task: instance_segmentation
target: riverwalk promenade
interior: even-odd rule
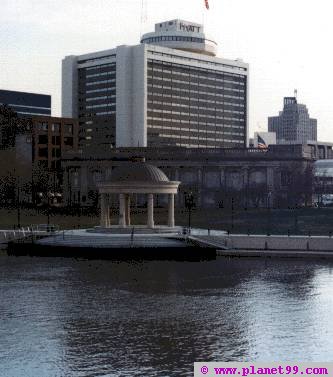
[[[131,251],[130,256],[134,250],[155,249],[154,255],[163,250],[164,255],[184,252],[188,255],[194,249],[198,256],[198,249],[201,255],[212,255],[212,250],[216,250],[216,256],[261,257],[308,257],[333,258],[333,238],[329,236],[254,235],[242,234],[230,234],[222,230],[191,229],[180,227],[175,227],[172,232],[156,231],[131,228],[121,230],[116,228],[105,232],[101,229],[89,229],[58,231],[50,233],[43,231],[35,231],[29,228],[12,231],[0,231],[0,243],[4,247],[9,246],[10,253],[21,255],[31,255],[31,250],[38,251],[38,255],[62,255],[70,254],[75,248],[75,256],[79,255],[81,250],[94,249],[94,251],[103,249],[104,256],[107,252],[119,255],[127,249]]]

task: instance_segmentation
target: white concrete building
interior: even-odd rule
[[[216,57],[217,44],[211,39],[206,38],[202,25],[180,20],[172,20],[155,25],[155,32],[142,35],[141,44],[134,46],[121,45],[113,49],[76,56],[67,56],[62,62],[62,116],[78,118],[80,123],[80,146],[98,148],[104,147],[173,146],[206,148],[225,147],[248,147],[248,64],[238,60],[229,60]]]

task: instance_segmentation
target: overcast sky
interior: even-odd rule
[[[298,101],[307,105],[311,116],[318,119],[318,138],[322,141],[333,141],[333,113],[332,41],[333,29],[331,0],[277,0],[210,0],[210,11],[204,9],[204,0],[146,0],[146,11],[141,12],[143,0],[0,0],[0,88],[14,90],[51,94],[53,115],[60,116],[61,76],[61,60],[65,55],[79,54],[112,48],[121,44],[138,44],[141,32],[153,31],[155,22],[179,18],[204,24],[206,33],[214,38],[219,45],[218,56],[230,59],[241,58],[250,64],[250,132],[267,129],[267,116],[277,115],[282,108],[283,96],[293,96],[294,89],[298,88]]]

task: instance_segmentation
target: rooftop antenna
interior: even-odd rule
[[[297,89],[294,89],[294,96],[297,101]]]
[[[142,37],[144,24],[147,22],[147,0],[141,0],[141,16],[140,33],[140,42]]]

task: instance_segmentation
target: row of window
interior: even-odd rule
[[[96,77],[106,76],[110,75],[114,75],[117,73],[114,71],[106,71],[108,72],[103,72],[99,73],[91,74],[86,75],[86,79]]]
[[[200,38],[183,36],[160,36],[158,37],[152,37],[144,39],[141,40],[141,43],[148,43],[166,41],[184,41],[189,42],[204,43],[205,41],[205,39],[204,38]]]
[[[190,95],[189,91],[186,90],[184,94],[187,94],[185,95],[177,95],[171,92],[171,94],[167,94],[166,92],[162,93],[156,92],[158,91],[152,93],[148,93],[148,98],[162,97],[163,98],[171,98],[171,100],[175,99],[179,98],[177,99],[188,101],[203,101],[209,103],[213,103],[218,102],[216,98],[212,99],[212,100],[205,98],[194,97]],[[231,98],[236,97],[236,99],[243,100],[245,101],[245,98],[242,96],[230,96],[225,94],[215,93],[214,94],[217,97],[224,97]],[[213,93],[201,91],[200,90],[199,94],[203,94],[205,96],[210,95],[212,97]],[[155,88],[149,85],[148,85],[149,88]],[[231,92],[234,90],[230,89],[232,90],[227,90]],[[175,89],[178,90],[178,88]]]
[[[165,53],[160,52],[156,51],[148,50],[148,52],[155,56],[159,56],[168,57],[174,59],[192,62],[214,66],[220,67],[229,68],[241,71],[247,71],[247,69],[243,67],[239,67],[237,66],[220,63],[201,59],[198,59],[187,57]],[[154,63],[155,62],[159,62],[158,60],[150,59],[148,59],[148,62]],[[173,63],[171,64],[175,65],[177,64]]]
[[[205,91],[204,89],[200,90],[195,90],[191,88],[180,88],[175,86],[157,85],[148,83],[148,88],[151,89],[157,88],[158,89],[167,89],[175,91],[181,91],[187,93],[188,93],[193,97],[192,93],[193,94],[197,94],[212,95],[224,97],[224,93],[213,92]],[[228,88],[229,91],[239,92],[239,90],[234,88]],[[222,87],[221,90],[223,90]]]
[[[226,84],[231,84],[235,85],[244,86],[245,84],[246,83],[240,81],[238,82],[227,80],[218,80],[214,81],[215,85],[209,85],[212,83],[207,80],[207,78],[205,82],[196,82],[193,80],[180,80],[176,79],[173,77],[169,78],[154,76],[148,76],[148,79],[150,79],[154,81],[154,82],[159,81],[157,82],[179,83],[187,85],[199,86],[203,86],[213,88],[224,88],[225,85],[217,85],[216,81],[219,81]]]
[[[85,84],[86,86],[90,86],[100,84],[107,83],[111,83],[117,81],[114,79],[110,79],[106,80],[102,80],[91,82],[86,82]]]
[[[86,94],[95,93],[100,92],[111,91],[115,90],[115,87],[104,87],[106,88],[94,89],[85,91]],[[79,94],[83,94],[85,93],[81,93]]]
[[[181,131],[185,138],[185,133],[188,132],[192,134],[198,134],[197,138],[198,136],[199,138],[199,134],[211,134],[224,135],[243,136],[244,134],[243,132],[239,132],[221,131],[216,130],[198,129],[194,129],[192,128],[187,130],[183,128],[178,128],[167,126],[162,126],[164,127],[153,125],[149,125],[149,128],[164,130]]]
[[[53,136],[52,139],[52,143],[50,143],[54,146],[58,146],[59,147],[58,150],[60,151],[61,140],[59,136]],[[38,140],[38,144],[40,145],[44,145],[49,143],[47,135],[45,139],[45,135],[39,135]],[[73,137],[64,137],[64,145],[67,146],[73,147],[74,142]],[[47,149],[45,146],[43,149]],[[41,149],[40,147],[39,149]]]
[[[115,98],[117,96],[115,95],[111,95],[107,96],[103,96],[95,97],[90,97],[86,98],[86,102],[89,102],[99,100],[111,98]]]
[[[244,103],[229,102],[225,101],[221,102],[217,101],[208,101],[204,99],[200,99],[199,98],[195,101],[194,102],[192,98],[191,104],[184,104],[177,102],[155,101],[147,100],[148,104],[157,105],[161,105],[160,107],[163,111],[163,106],[166,107],[174,106],[175,107],[183,107],[189,109],[196,109],[209,110],[213,111],[218,110],[217,106],[211,107],[210,108],[208,104],[223,105],[231,105],[237,107],[245,107]],[[206,106],[199,106],[199,102],[201,102]],[[198,103],[193,103],[196,102]]]
[[[117,105],[114,103],[107,103],[105,104],[99,104],[86,106],[86,109],[103,108],[101,107],[114,107]]]
[[[185,116],[200,117],[200,116],[205,117],[209,115],[217,118],[223,119],[225,114],[224,115],[225,109],[224,107],[217,109],[218,108],[211,109],[202,107],[200,111],[197,107],[193,107],[190,109],[187,108],[185,109],[177,106],[165,108],[158,106],[153,107],[149,106],[147,111],[153,111],[158,112],[164,115],[169,114],[173,115],[179,113]],[[230,107],[227,108],[231,108],[233,113],[235,112],[236,114],[237,109]]]
[[[153,73],[160,72],[163,74],[171,75],[184,76],[188,78],[192,77],[195,78],[200,78],[206,80],[223,81],[232,80],[228,82],[245,82],[245,76],[239,75],[234,75],[226,73],[216,73],[211,77],[206,75],[206,72],[199,70],[194,70],[192,69],[184,72],[173,69],[172,67],[164,68],[148,67],[148,75],[155,74]]]
[[[102,115],[105,115],[116,114],[116,111],[107,111],[105,112],[98,112],[94,114],[98,116]]]
[[[190,140],[197,140],[198,142],[209,141],[224,142],[228,142],[235,141],[230,139],[216,138],[206,137],[202,138],[194,136],[175,135],[165,134],[160,134],[157,136],[164,138],[169,138],[170,140],[175,139],[182,139],[183,141]]]
[[[115,61],[114,63],[103,64],[90,67],[86,67],[85,70],[88,71],[96,69],[101,69],[109,67],[115,67],[116,65]]]
[[[148,109],[148,111],[153,112],[159,113],[162,115],[167,113],[169,114],[178,115],[182,115],[187,116],[188,114],[188,113],[176,111],[162,111],[158,109]],[[221,110],[222,115],[224,113],[243,114],[244,114],[244,111],[228,110],[223,110],[223,113]],[[209,115],[205,115],[203,116],[207,118],[220,119],[224,119],[224,117],[222,116]]]
[[[162,113],[171,114],[175,111],[179,111],[185,114],[193,113],[197,113],[197,111],[194,111],[199,109],[211,112],[222,113],[224,112],[226,107],[231,108],[228,106],[233,106],[233,110],[237,111],[236,110],[235,107],[244,107],[244,104],[238,103],[226,102],[222,102],[219,107],[216,107],[210,108],[207,106],[191,106],[180,104],[175,103],[174,105],[171,105],[171,103],[165,104],[160,105],[162,106],[148,106],[148,109],[153,111],[156,110],[162,112]],[[172,107],[175,109],[168,110],[167,108],[169,108]],[[182,109],[178,108],[182,107]]]
[[[79,60],[78,63],[79,64],[87,63],[92,62],[98,61],[103,59],[116,57],[116,54],[110,54],[112,55],[108,55],[92,58],[83,60]]]
[[[47,122],[38,122],[37,125],[37,129],[41,131],[48,131],[49,125]],[[61,124],[59,123],[52,123],[51,126],[51,131],[54,132],[59,132],[61,127]],[[68,133],[73,133],[73,125],[71,124],[65,124],[64,127],[64,131]]]
[[[219,145],[213,144],[209,145],[197,144],[188,144],[176,143],[173,145],[180,147],[185,147],[183,146],[190,148],[210,148],[208,149],[214,148],[218,148],[221,146]],[[232,143],[230,143],[228,144],[232,145]]]
[[[174,119],[159,117],[152,117],[148,116],[147,119],[148,119],[148,123],[156,121],[160,121],[162,122],[182,124],[186,123],[190,124],[194,126],[195,125],[218,127],[229,128],[239,129],[243,130],[244,129],[244,125],[238,125],[222,123],[210,122],[194,121],[184,120]],[[223,118],[224,122],[227,118]]]

